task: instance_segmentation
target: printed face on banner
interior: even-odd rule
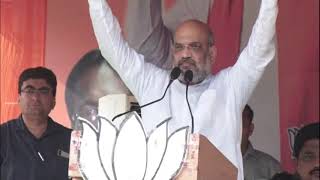
[[[77,127],[76,116],[80,116],[94,122],[98,113],[98,104],[100,98],[110,94],[124,94],[129,95],[131,94],[129,90],[125,85],[118,75],[106,62],[101,55],[99,51],[91,51],[83,56],[93,56],[90,58],[83,58],[75,65],[68,78],[66,91],[65,94],[67,108],[70,119],[72,119],[72,124],[73,128]]]

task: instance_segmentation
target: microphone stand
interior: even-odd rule
[[[193,76],[193,72],[191,70],[187,70],[185,73],[184,78],[186,82],[186,99],[190,114],[191,118],[191,133],[194,133],[194,119],[193,114],[191,110],[190,104],[188,98],[188,90],[190,82],[192,82]]]
[[[156,100],[143,105],[136,109],[133,109],[117,115],[112,119],[112,122],[117,118],[126,114],[137,110],[142,109],[142,108],[155,103],[160,101],[165,97],[166,93],[170,86],[173,82],[175,80],[180,76],[181,72],[180,68],[179,67],[175,67],[175,69],[174,67],[170,74],[170,80],[168,84],[162,97]]]

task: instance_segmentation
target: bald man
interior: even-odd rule
[[[243,180],[241,147],[240,149],[242,124],[241,119],[242,110],[263,73],[266,66],[273,59],[275,52],[275,45],[273,40],[275,33],[275,25],[278,9],[276,0],[263,0],[258,18],[255,24],[247,47],[243,50],[234,66],[224,70],[215,75],[211,74],[211,66],[214,62],[217,54],[213,35],[206,24],[197,20],[188,20],[179,25],[174,34],[172,50],[173,54],[172,67],[178,67],[183,71],[177,80],[172,83],[165,98],[159,102],[142,109],[142,120],[145,129],[148,133],[163,121],[169,118],[168,127],[170,133],[184,126],[189,126],[195,133],[199,133],[207,137],[238,169],[238,180]],[[120,27],[109,6],[104,0],[89,0],[89,8],[95,34],[102,54],[118,73],[140,104],[146,104],[162,96],[170,79],[170,70],[162,69],[145,62],[144,56],[138,53],[124,41]],[[193,128],[185,95],[186,91],[186,84],[190,84],[189,89],[189,101],[195,121]],[[188,83],[184,80],[184,75],[188,70],[192,70],[194,78]]]
[[[203,22],[207,22],[209,15],[210,8],[212,7],[214,0],[203,0],[199,1],[189,0],[175,0],[175,2],[168,10],[163,4],[167,1],[159,0],[128,0],[127,3],[128,3],[126,16],[126,20],[124,28],[125,33],[128,44],[138,52],[144,55],[145,61],[150,62],[161,68],[171,69],[172,65],[171,61],[173,53],[170,49],[173,41],[173,34],[176,27],[182,22],[189,19],[197,19]]]

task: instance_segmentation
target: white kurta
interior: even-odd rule
[[[202,83],[195,85],[189,87],[189,100],[194,117],[195,123],[194,129],[196,133],[202,134],[208,138],[238,169],[238,180],[243,180],[242,156],[240,147],[242,123],[241,116],[243,108],[261,76],[268,63],[273,59],[275,52],[274,36],[275,34],[275,25],[277,13],[277,0],[263,0],[261,6],[259,15],[254,27],[247,46],[242,52],[234,66],[227,69],[223,70],[216,75],[211,75],[205,79]],[[122,79],[134,95],[140,104],[145,104],[161,97],[169,81],[169,71],[161,69],[151,64],[144,62],[144,56],[139,54],[124,41],[122,36],[120,27],[117,20],[113,15],[109,6],[104,0],[89,0],[89,8],[95,34],[102,54],[119,74]],[[170,132],[185,126],[191,126],[191,120],[185,97],[186,86],[178,81],[175,81],[170,87],[167,95],[162,101],[142,109],[142,113],[143,125],[148,133],[157,125],[164,120],[171,117],[169,124],[169,128]]]

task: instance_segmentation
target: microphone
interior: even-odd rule
[[[191,133],[194,133],[194,119],[191,109],[188,98],[188,88],[191,81],[192,83],[193,76],[193,72],[191,70],[187,70],[184,74],[184,79],[186,83],[186,99],[190,114],[191,118]]]
[[[179,67],[175,67],[175,69],[174,67],[170,74],[170,80],[168,84],[162,97],[156,100],[143,105],[138,108],[130,110],[120,114],[116,115],[112,120],[112,122],[117,118],[129,113],[137,110],[142,109],[142,108],[152,104],[160,101],[164,98],[169,87],[173,82],[175,80],[180,76],[181,72],[180,68]]]
[[[193,72],[191,70],[187,70],[184,75],[184,80],[187,82],[188,86],[191,81],[192,83],[193,76]]]

